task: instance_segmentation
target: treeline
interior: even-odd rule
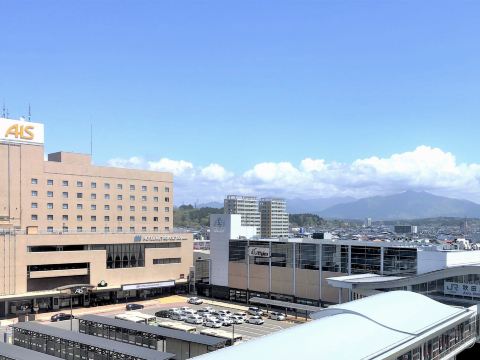
[[[213,208],[209,207],[195,208],[191,205],[182,205],[179,207],[174,209],[174,227],[202,228],[201,227],[209,226],[209,220],[210,214],[219,214],[223,213],[223,208]]]
[[[309,214],[307,213],[305,214],[290,214],[289,217],[290,225],[293,227],[316,227],[321,226],[326,224],[326,221],[322,218],[317,215],[313,214]]]

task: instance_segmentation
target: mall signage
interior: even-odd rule
[[[480,284],[466,283],[461,283],[444,281],[444,294],[448,295],[452,295],[472,297],[480,297]]]
[[[0,118],[0,141],[5,142],[23,143],[40,144],[44,144],[44,125],[39,123],[28,122],[23,120],[15,120]]]
[[[270,249],[267,247],[252,247],[252,246],[248,248],[248,252],[249,256],[262,257],[268,258],[271,254],[270,253]]]

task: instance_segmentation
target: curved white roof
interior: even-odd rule
[[[382,354],[393,351],[397,348],[401,351],[401,345],[413,340],[423,332],[435,328],[441,328],[441,324],[447,320],[458,319],[469,316],[468,310],[441,304],[422,295],[404,291],[395,291],[376,295],[348,303],[330,307],[313,315],[315,320],[262,337],[237,346],[230,347],[200,356],[198,359],[224,360],[265,359],[285,360],[290,359],[322,359],[349,360],[382,358]]]

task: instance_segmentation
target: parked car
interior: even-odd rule
[[[203,318],[201,316],[195,315],[191,315],[186,317],[185,322],[192,324],[203,324]]]
[[[185,309],[187,310],[182,310],[182,313],[186,315],[187,316],[191,315],[195,315],[196,313],[196,311],[192,309]]]
[[[170,319],[174,320],[183,321],[185,320],[187,316],[182,312],[175,312],[171,314]]]
[[[228,310],[218,310],[218,313],[222,316],[229,316],[233,314]]]
[[[211,313],[209,312],[213,310],[212,309],[207,307],[208,308],[201,308],[197,310],[197,314],[201,314],[200,315]]]
[[[132,303],[126,305],[126,309],[127,311],[134,310],[139,310],[144,308],[144,305],[140,304]]]
[[[199,305],[203,303],[203,300],[197,297],[192,297],[188,298],[187,302],[190,304]]]
[[[247,323],[258,325],[262,325],[264,322],[264,321],[261,316],[251,316],[247,321]]]
[[[207,327],[216,328],[220,328],[222,326],[222,322],[220,320],[216,319],[210,319],[206,321],[205,320],[204,326]]]
[[[260,308],[256,307],[249,307],[248,312],[248,314],[255,316],[261,316],[263,315],[263,311]]]
[[[51,322],[55,322],[67,320],[73,319],[76,318],[72,315],[64,313],[58,313],[51,316]]]
[[[155,316],[157,317],[164,318],[170,318],[172,312],[169,310],[162,310],[155,312]]]
[[[248,315],[244,312],[236,312],[232,315],[236,316],[240,316],[241,317],[245,320],[246,319]]]
[[[270,312],[269,317],[270,319],[280,321],[284,321],[286,318],[284,314],[283,313],[275,312]]]
[[[242,316],[234,315],[230,317],[230,318],[234,324],[241,324],[245,322],[245,320]]]
[[[218,320],[221,321],[223,326],[230,326],[234,323],[232,319],[229,317],[225,316],[223,317],[219,317]]]

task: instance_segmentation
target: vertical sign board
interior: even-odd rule
[[[0,142],[26,143],[39,145],[44,143],[44,125],[40,123],[36,123],[19,120],[15,120],[0,118]]]

